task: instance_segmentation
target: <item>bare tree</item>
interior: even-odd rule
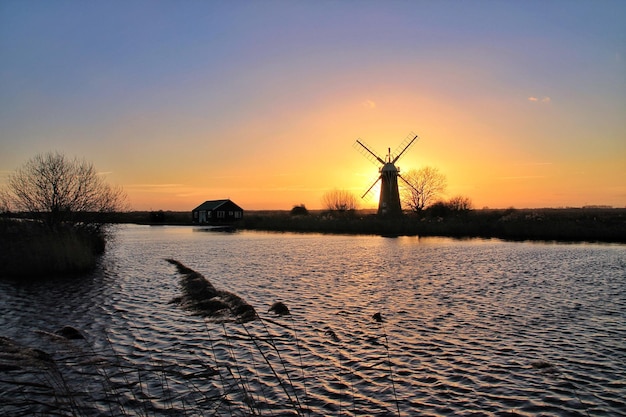
[[[69,159],[57,152],[40,154],[31,159],[9,176],[7,187],[4,194],[10,208],[16,211],[29,212],[41,219],[51,226],[65,222],[75,222],[84,221],[87,215],[107,213],[121,210],[126,207],[126,195],[120,187],[115,187],[106,183],[91,163],[77,159]]]
[[[4,190],[0,189],[0,214],[6,213],[10,212],[9,198],[8,193]]]
[[[322,198],[322,204],[326,210],[335,211],[339,211],[343,212],[352,210],[356,210],[358,205],[358,201],[356,196],[350,192],[346,190],[341,190],[335,189],[325,193]]]
[[[463,212],[470,211],[473,206],[471,199],[468,197],[459,195],[449,199],[447,203],[448,207],[453,211],[458,212]]]
[[[430,167],[425,167],[418,170],[412,170],[403,175],[403,179],[409,183],[411,187],[405,187],[403,199],[405,204],[413,211],[418,212],[422,210],[434,201],[440,194],[444,193],[447,185],[446,177],[436,168]]]

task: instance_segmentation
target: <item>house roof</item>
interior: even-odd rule
[[[221,206],[227,203],[230,203],[240,210],[244,210],[242,208],[237,205],[229,199],[222,199],[220,200],[210,200],[206,201],[194,209],[193,210],[193,211],[204,210],[210,211],[218,209]]]

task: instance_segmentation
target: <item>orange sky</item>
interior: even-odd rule
[[[79,2],[53,3],[35,1],[26,6],[19,2],[3,3],[0,22],[0,77],[0,180],[38,152],[57,151],[92,161],[110,182],[124,186],[134,210],[189,210],[207,199],[230,198],[247,210],[288,209],[301,202],[311,209],[321,208],[322,194],[333,189],[347,189],[360,196],[377,177],[377,168],[352,147],[359,137],[383,156],[389,146],[394,150],[411,131],[421,138],[397,164],[403,172],[427,166],[437,167],[448,179],[447,196],[469,196],[476,207],[553,207],[595,205],[626,206],[626,90],[625,37],[626,5],[622,2],[582,3],[404,2],[324,3],[273,2],[228,4],[206,2],[179,7],[171,2],[150,2],[150,8],[112,3],[114,7]],[[375,199],[362,207],[376,206]]]

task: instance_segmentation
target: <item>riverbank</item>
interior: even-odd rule
[[[500,238],[510,240],[579,241],[626,243],[626,210],[577,210],[573,209],[518,210],[479,210],[444,217],[407,215],[398,219],[386,219],[375,216],[356,216],[338,217],[310,216],[303,218],[288,216],[247,216],[241,226],[246,229],[267,230],[282,230],[310,232],[359,233],[399,236],[406,235],[431,236]]]
[[[84,228],[65,226],[60,225],[52,229],[38,222],[21,219],[6,219],[0,218],[0,277],[30,278],[48,277],[52,275],[58,275],[79,274],[93,269],[97,264],[100,255],[105,251],[105,237],[102,233],[89,230]]]
[[[482,209],[443,216],[407,214],[400,218],[390,219],[378,217],[370,211],[358,211],[347,213],[331,213],[319,211],[310,211],[308,215],[291,215],[289,211],[246,211],[242,220],[234,224],[237,229],[288,232],[304,232],[352,234],[372,234],[390,236],[438,236],[462,238],[468,237],[497,238],[512,240],[529,240],[552,241],[626,243],[626,209],[600,208],[565,208],[561,209]],[[191,225],[191,214],[186,212],[160,212],[158,216],[148,212],[118,213],[112,221],[120,223],[131,223],[157,225]]]

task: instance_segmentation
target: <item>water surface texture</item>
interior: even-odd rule
[[[587,416],[626,415],[626,248],[622,245],[530,243],[436,238],[278,234],[252,232],[218,233],[190,227],[120,226],[102,262],[102,268],[86,278],[27,285],[0,282],[1,336],[50,354],[55,363],[43,361],[16,369],[5,366],[0,372],[0,408],[8,415],[50,414],[73,415],[173,415],[450,416]],[[243,324],[220,323],[195,316],[169,301],[181,294],[178,271],[163,259],[172,257],[207,277],[215,287],[238,294],[255,308],[262,319]],[[60,340],[49,333],[69,324],[85,334],[85,340]],[[292,314],[279,317],[267,311],[275,301],[285,302]],[[383,321],[372,318],[379,312]]]

